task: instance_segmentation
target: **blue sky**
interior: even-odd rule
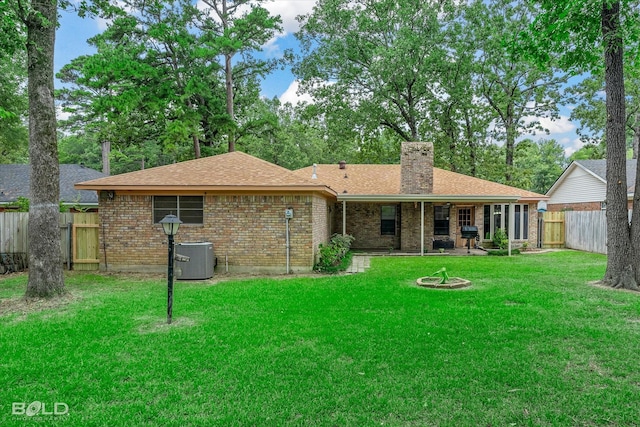
[[[78,56],[95,52],[85,41],[104,30],[107,24],[103,21],[86,18],[82,19],[72,12],[61,12],[60,25],[56,34],[55,68],[56,72],[63,66]],[[296,49],[298,45],[293,35],[300,27],[295,17],[301,14],[310,13],[316,0],[275,0],[263,4],[274,15],[282,16],[284,31],[282,35],[268,43],[264,48],[265,55],[281,55],[284,50],[290,48]],[[550,131],[549,135],[541,133],[530,138],[537,139],[556,139],[564,148],[567,155],[571,154],[583,145],[576,134],[576,125],[569,120],[570,108],[563,107],[560,112],[560,119],[555,121],[545,119],[541,120],[542,125]],[[284,102],[296,102],[301,98],[296,94],[297,84],[291,70],[277,70],[262,82],[262,95],[269,98],[278,97]],[[308,100],[308,97],[302,98]]]

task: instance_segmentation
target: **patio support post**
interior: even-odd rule
[[[509,203],[509,216],[508,221],[509,219],[508,234],[508,256],[511,256],[512,246],[512,239],[514,231],[514,207],[513,203]]]
[[[420,256],[424,256],[424,201],[421,201],[421,249]]]
[[[342,205],[342,232],[343,236],[346,235],[346,201],[343,200]]]

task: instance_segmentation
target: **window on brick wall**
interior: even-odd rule
[[[396,206],[381,206],[381,235],[392,235],[392,236],[396,234]]]
[[[498,204],[494,205],[484,205],[484,224],[485,240],[491,239],[497,229],[504,229],[508,234],[509,226],[509,204]],[[526,240],[529,236],[529,206],[525,204],[514,204],[514,234],[513,238],[516,240]]]
[[[171,214],[175,215],[185,224],[203,224],[203,196],[153,196],[153,219],[154,223],[159,223],[166,215]]]
[[[434,206],[434,235],[449,235],[449,222],[450,206]]]

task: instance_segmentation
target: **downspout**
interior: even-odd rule
[[[105,271],[108,271],[108,267],[107,250],[106,240],[105,233],[105,227],[104,222],[103,222],[101,227],[103,240],[103,248],[105,264]]]
[[[346,235],[346,202],[347,201],[343,200],[342,205],[342,232],[343,236]]]
[[[424,256],[424,201],[421,201],[421,249],[420,256]]]
[[[289,223],[289,217],[285,218],[286,224],[286,274],[290,274],[290,242]]]

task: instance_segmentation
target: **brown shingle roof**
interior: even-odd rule
[[[334,194],[325,185],[317,181],[302,177],[287,169],[238,151],[234,152],[172,164],[103,178],[80,183],[75,186],[79,189],[110,190],[175,190],[230,191],[234,190],[247,191],[273,191],[277,190],[296,191],[319,191]]]
[[[360,195],[400,195],[400,165],[366,165],[350,164],[341,170],[337,164],[321,164],[316,167],[317,181],[327,185],[339,194]],[[545,200],[546,196],[525,190],[437,168],[434,168],[434,180],[433,195],[450,196],[476,196],[480,197],[497,196],[517,196],[522,199]],[[313,166],[294,171],[302,177],[311,178],[313,171]]]
[[[311,179],[313,167],[309,167],[292,171],[241,152],[234,152],[97,179],[76,184],[76,189],[105,190],[160,191],[281,191],[285,192],[306,191],[319,191],[328,195],[347,194],[352,196],[363,195],[400,195],[400,165],[347,165],[345,169],[339,169],[338,164],[325,164],[317,165],[317,179]],[[546,196],[528,191],[440,169],[434,167],[434,182],[433,195],[466,197],[473,196],[481,197],[498,196],[537,200],[546,198]]]

